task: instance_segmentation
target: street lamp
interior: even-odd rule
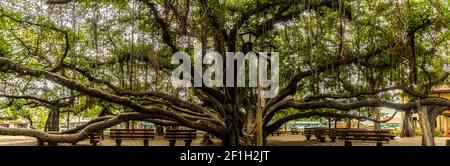
[[[270,56],[272,52],[274,52],[276,48],[275,47],[275,46],[271,44],[266,44],[268,45],[263,46],[263,51],[267,53],[268,56]]]
[[[257,86],[257,94],[258,98],[257,105],[257,109],[256,114],[257,112],[256,127],[256,132],[257,146],[262,146],[263,144],[263,139],[262,120],[262,116],[261,101],[260,92],[259,79],[257,78],[258,81]],[[246,32],[241,34],[241,37],[244,43],[243,46],[242,50],[244,54],[246,54],[251,51],[252,51],[253,48],[252,47],[256,40],[257,40],[257,36],[255,33],[251,32]],[[236,72],[235,75],[236,77]]]
[[[261,87],[259,82],[259,78],[256,79],[258,80],[257,87],[257,100],[256,123],[256,132],[257,146],[263,146],[263,130],[262,111],[265,105],[264,97],[263,99],[261,96]],[[253,50],[252,46],[256,41],[258,37],[255,33],[251,32],[247,32],[240,35],[244,43],[243,46],[242,50],[244,54],[245,54]],[[262,47],[263,51],[267,53],[267,60],[270,59],[271,53],[275,51],[276,48],[271,44],[268,44]],[[236,77],[236,72],[235,75]]]
[[[241,34],[241,37],[244,42],[243,49],[243,53],[245,54],[251,51],[252,51],[252,47],[253,45],[256,41],[258,37],[255,33],[251,32],[246,32]]]
[[[241,36],[245,44],[246,43],[255,43],[256,39],[257,39],[257,35],[255,33],[251,32],[244,32],[246,33],[242,33]]]
[[[258,93],[258,102],[257,121],[257,130],[258,135],[257,142],[260,142],[261,147],[263,144],[263,128],[262,123],[263,125],[262,118],[262,110],[264,110],[265,104],[265,99],[261,97],[261,87],[258,82],[258,89],[257,87]],[[262,47],[262,51],[266,53],[267,57],[266,58],[265,56],[266,60],[270,60],[271,54],[271,53],[275,51],[275,46],[271,44],[266,44],[266,45]]]

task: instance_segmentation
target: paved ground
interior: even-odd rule
[[[332,142],[327,138],[326,143],[319,143],[313,136],[310,141],[306,141],[306,137],[302,135],[282,134],[279,136],[268,136],[268,145],[271,146],[344,146],[343,141]],[[0,146],[37,146],[36,139],[28,137],[18,136],[0,136]],[[384,146],[421,146],[421,137],[405,138],[400,138],[398,137],[394,140],[387,144],[384,144]],[[168,141],[163,139],[162,137],[157,137],[156,139],[150,141],[150,146],[168,146]],[[136,140],[125,140],[122,142],[122,146],[141,146],[143,145],[142,141]],[[107,138],[103,139],[105,140],[101,140],[98,146],[115,146],[115,141]],[[450,137],[436,137],[435,140],[437,146],[445,146],[445,141],[450,139]],[[375,146],[375,143],[370,143],[354,142],[352,146]],[[193,141],[192,146],[206,146],[201,144],[201,139],[199,138]],[[87,140],[78,143],[77,146],[90,146]],[[213,139],[214,144],[209,146],[221,146],[220,141],[216,139]],[[176,146],[184,146],[184,141],[177,141]],[[58,144],[64,146],[73,146],[70,144]]]

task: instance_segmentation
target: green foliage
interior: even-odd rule
[[[416,30],[414,36],[414,52],[417,56],[418,84],[415,90],[424,94],[434,83],[449,83],[448,72],[443,70],[443,66],[450,63],[448,22],[450,22],[449,3],[444,1],[403,1],[399,3],[392,1],[342,1],[352,16],[344,19],[343,14],[332,5],[305,10],[319,1],[297,1],[282,13],[283,19],[273,21],[273,27],[262,24],[275,16],[282,7],[271,5],[280,2],[269,0],[243,0],[207,1],[206,7],[199,1],[189,1],[163,0],[150,1],[157,4],[158,14],[167,25],[166,30],[155,18],[148,6],[138,1],[108,0],[79,0],[75,3],[60,5],[52,5],[42,4],[38,1],[14,0],[5,0],[0,2],[0,51],[6,57],[20,64],[30,67],[49,71],[59,64],[67,49],[67,56],[63,61],[65,65],[76,68],[66,68],[56,73],[78,81],[89,87],[113,93],[111,88],[92,80],[99,79],[123,89],[139,91],[155,90],[178,96],[176,89],[170,86],[170,77],[172,66],[168,65],[173,51],[167,44],[166,37],[180,49],[193,55],[193,41],[203,42],[205,50],[218,49],[222,51],[239,50],[243,43],[239,38],[239,32],[254,31],[262,27],[261,34],[254,46],[257,51],[268,42],[276,46],[280,55],[280,87],[286,86],[295,74],[343,59],[362,58],[359,62],[344,67],[332,68],[300,81],[294,99],[301,100],[308,96],[319,94],[347,94],[351,92],[364,92],[385,87],[402,86],[409,85],[411,50],[408,35],[412,30]],[[72,95],[78,95],[74,104],[61,110],[92,117],[98,116],[103,108],[110,107],[112,114],[131,111],[125,108],[95,98],[87,97],[40,78],[32,78],[0,73],[1,84],[6,86],[10,94],[29,94],[47,100],[54,100]],[[10,119],[31,116],[40,123],[44,121],[48,109],[43,107],[29,107],[24,100],[16,100],[13,105],[0,111],[1,118]],[[241,26],[236,36],[222,36],[222,30],[229,33],[244,14],[251,12],[265,5],[270,6],[264,11],[253,13]],[[366,95],[351,99],[351,101],[372,98],[389,101],[398,101],[395,93],[381,93],[376,95]],[[287,109],[277,113],[272,120],[276,120],[291,114],[308,110]],[[349,113],[373,116],[373,110],[361,109]],[[334,109],[323,109],[318,111],[339,112]],[[65,32],[68,36],[69,47],[66,46]],[[197,101],[191,93],[189,100]],[[324,120],[313,116],[310,120]],[[93,77],[85,77],[86,73]],[[373,54],[371,58],[366,57]]]

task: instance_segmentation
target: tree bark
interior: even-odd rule
[[[418,111],[420,120],[420,124],[422,131],[422,146],[435,146],[434,137],[434,123],[432,124],[430,124],[436,120],[432,121],[433,117],[432,116],[428,116],[430,115],[428,110],[426,107],[422,107],[421,109],[420,107]]]
[[[46,131],[59,131],[59,108],[55,107],[52,107],[48,116],[46,124]]]
[[[31,116],[25,116],[25,118],[29,121],[30,125],[30,128],[33,129],[35,128],[34,125],[33,121]]]
[[[412,114],[413,114],[412,110],[410,111],[405,111],[404,116],[402,120],[403,122],[401,134],[401,137],[411,137],[415,136],[415,131],[412,119]]]
[[[331,129],[332,128],[331,125],[331,117],[328,117],[328,128]]]
[[[376,108],[374,108],[375,113],[376,111],[376,115],[375,119],[378,121],[380,120],[380,110]],[[374,125],[374,129],[377,130],[381,129],[381,124],[378,122],[375,122]]]
[[[67,126],[66,130],[70,129],[70,113],[68,110],[67,114],[66,125]]]
[[[440,114],[444,111],[448,109],[447,107],[433,106],[429,106],[424,108],[424,112],[425,110],[427,114],[426,115],[428,119],[429,128],[428,130],[423,128],[422,127],[422,131],[427,131],[427,134],[423,134],[422,139],[422,146],[435,146],[434,135],[436,125],[435,127],[435,125],[437,117]]]
[[[155,135],[160,136],[160,135],[164,135],[164,126],[159,125],[155,125]]]
[[[346,128],[351,128],[352,127],[351,124],[351,119],[349,118],[347,118]]]

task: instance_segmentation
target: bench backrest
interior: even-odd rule
[[[345,138],[343,139],[351,137],[353,138],[357,137],[372,138],[377,138],[384,139],[384,138],[388,139],[392,139],[396,136],[389,130],[375,130],[359,129],[355,129],[344,128],[340,129],[334,129],[330,130],[330,135],[331,135],[343,138]]]
[[[89,138],[98,139],[100,139],[103,135],[103,130],[99,130],[101,131],[96,131],[90,134]]]
[[[305,134],[327,134],[329,133],[329,129],[328,128],[324,128],[320,127],[318,128],[305,128],[304,130]]]
[[[142,139],[150,138],[154,138],[155,133],[154,130],[154,129],[110,129],[110,137],[111,139],[130,138],[144,138]]]
[[[168,139],[196,139],[196,130],[188,129],[167,129],[166,128],[164,137]]]

